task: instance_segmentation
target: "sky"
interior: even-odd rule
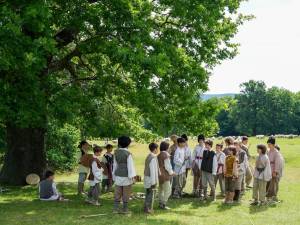
[[[240,12],[248,14],[253,14],[256,18],[245,23],[240,29],[234,40],[240,44],[239,53],[233,60],[226,60],[215,68],[209,82],[209,93],[219,94],[220,93],[238,93],[240,89],[238,85],[251,79],[258,80],[262,80],[266,83],[268,87],[276,86],[285,88],[295,92],[300,91],[300,0],[249,0],[248,2],[244,2],[240,8]]]

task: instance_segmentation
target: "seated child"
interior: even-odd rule
[[[268,182],[272,179],[272,175],[270,162],[268,157],[266,153],[267,153],[267,147],[264,145],[258,145],[257,148],[258,155],[256,159],[254,175],[253,192],[253,202],[251,205],[265,204],[266,196],[266,190],[267,182]]]
[[[105,192],[111,192],[112,190],[113,181],[112,177],[113,163],[113,157],[112,150],[113,152],[113,147],[111,144],[107,144],[106,147],[107,152],[103,155],[102,160],[102,161],[106,166],[107,170],[107,174],[103,174],[102,187],[102,191]]]
[[[236,180],[238,176],[238,160],[236,156],[237,151],[235,146],[229,146],[227,149],[228,153],[227,157],[226,155],[224,170],[225,182],[225,190],[226,192],[224,204],[233,204],[233,200],[235,193],[235,186]]]
[[[146,194],[144,206],[144,212],[148,214],[154,213],[153,212],[153,202],[155,197],[155,193],[154,191],[156,187],[159,182],[159,177],[158,179],[159,171],[157,157],[156,155],[158,151],[158,145],[152,142],[149,146],[150,153],[148,155],[145,161],[144,176],[144,185],[146,192]]]
[[[54,181],[54,172],[53,172],[49,170],[45,172],[45,179],[39,183],[39,194],[40,200],[45,201],[69,201],[66,199],[64,199],[63,195],[59,193],[56,187],[56,185]]]
[[[101,182],[102,178],[103,171],[107,172],[105,165],[99,161],[98,157],[100,157],[103,150],[101,147],[97,146],[96,145],[93,149],[94,153],[93,158],[91,161],[90,172],[88,179],[90,183],[90,189],[88,193],[88,198],[86,202],[96,206],[100,206],[99,200],[100,192],[100,187],[99,183]]]
[[[159,208],[163,210],[168,210],[170,209],[166,206],[169,198],[171,194],[171,180],[174,175],[170,159],[170,156],[167,150],[168,150],[169,146],[169,143],[165,142],[161,142],[160,147],[160,153],[157,158],[158,158],[159,170],[160,170],[159,179]]]

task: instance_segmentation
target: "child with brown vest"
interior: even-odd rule
[[[238,176],[238,170],[237,166],[238,164],[238,160],[236,157],[236,147],[234,146],[230,146],[226,149],[228,150],[228,155],[226,156],[224,169],[225,183],[225,190],[226,192],[224,204],[232,204],[235,193],[235,185],[236,181],[235,181]]]
[[[159,170],[158,166],[157,157],[156,155],[158,151],[158,145],[152,142],[149,146],[150,153],[148,155],[145,161],[144,176],[144,187],[146,191],[145,201],[144,206],[144,212],[148,214],[154,213],[153,212],[153,206],[155,194],[155,190],[156,186],[159,182],[159,177],[158,179],[159,174]]]
[[[158,161],[160,173],[159,178],[159,208],[165,210],[166,210],[170,209],[166,206],[169,198],[171,194],[171,180],[174,175],[175,175],[173,171],[170,159],[170,155],[167,151],[170,145],[166,142],[162,142],[160,145],[160,153],[158,156]]]
[[[85,201],[88,203],[96,206],[100,206],[99,199],[100,194],[101,192],[100,188],[100,184],[102,180],[103,173],[107,173],[107,169],[105,168],[105,164],[101,162],[98,158],[101,154],[103,149],[98,146],[93,147],[94,152],[93,159],[91,159],[90,168],[90,173],[88,177],[88,179],[90,182],[90,189],[88,193],[88,199]]]

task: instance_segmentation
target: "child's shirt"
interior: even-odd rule
[[[41,181],[39,185],[39,195],[41,200],[44,200],[53,199],[53,197],[57,197],[58,199],[59,194],[57,189],[56,186],[55,182],[54,182],[51,180],[46,179],[42,181]]]
[[[237,153],[238,163],[238,171],[239,175],[241,175],[245,174],[248,167],[248,158],[246,152],[244,150],[240,149]]]
[[[267,181],[267,182],[271,180],[272,176],[271,167],[269,159],[267,155],[259,155],[258,157],[257,155],[256,161],[254,175],[255,178],[258,179],[262,180]]]
[[[224,169],[225,159],[226,158],[225,154],[221,151],[220,152],[216,152],[218,166],[217,169],[217,174],[222,174],[224,173]]]
[[[185,155],[185,148],[182,148],[178,147],[175,152],[174,159],[174,171],[176,175],[180,175],[186,172]]]
[[[151,153],[147,156],[147,157],[145,161],[144,178],[144,186],[146,189],[150,188],[150,187],[158,184],[159,182],[159,170],[157,158],[155,154]]]
[[[227,156],[226,157],[225,162],[224,173],[225,177],[234,177],[232,176],[236,177],[238,176],[238,172],[237,165],[238,161],[236,157],[237,156],[229,155]]]
[[[201,165],[203,157],[204,146],[198,145],[197,145],[194,150],[193,154],[192,159],[195,164],[199,169],[200,171],[201,169]]]
[[[81,163],[82,154],[83,153],[79,152],[77,154],[78,170],[78,173],[84,173],[88,174],[90,172],[90,168],[88,167],[83,166]]]
[[[103,174],[103,179],[112,179],[113,163],[114,159],[113,158],[113,154],[107,152],[107,153],[104,154],[102,158],[102,162],[106,165],[108,172],[108,174],[107,175]]]
[[[205,149],[203,152],[203,157],[201,166],[201,170],[205,172],[212,173],[214,175],[218,174],[217,173],[217,160],[216,153],[212,150]]]
[[[113,172],[113,179],[115,183],[115,185],[120,186],[128,186],[133,184],[136,173],[132,156],[130,152],[129,152],[127,148],[119,148],[119,149],[115,151],[114,157]]]
[[[91,166],[91,173],[89,177],[90,185],[90,186],[94,186],[102,181],[103,171],[102,167],[101,166],[100,160],[94,155],[93,157],[94,159]]]
[[[191,169],[192,167],[192,161],[193,163],[192,158],[192,153],[191,149],[187,146],[185,148],[185,165],[187,169]]]

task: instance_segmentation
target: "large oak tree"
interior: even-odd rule
[[[86,0],[11,0],[0,3],[0,12],[0,87],[1,91],[0,102],[0,121],[5,124],[7,136],[7,150],[3,167],[0,175],[1,181],[13,184],[23,184],[26,175],[33,172],[41,175],[46,166],[45,152],[45,138],[49,119],[63,121],[71,120],[77,115],[93,117],[87,105],[108,104],[117,104],[136,108],[151,124],[152,130],[159,126],[156,121],[167,122],[164,118],[182,118],[181,122],[187,126],[207,126],[201,116],[193,117],[193,112],[205,112],[198,100],[199,92],[207,90],[210,69],[223,60],[231,58],[237,53],[237,44],[230,42],[239,27],[247,17],[237,14],[241,1],[236,0]],[[189,123],[189,117],[201,122]]]

